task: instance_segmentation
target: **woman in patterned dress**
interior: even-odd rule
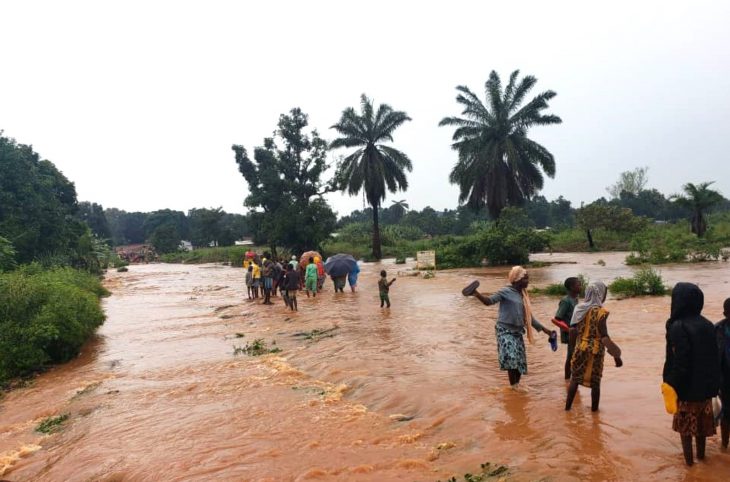
[[[520,266],[516,266],[509,272],[508,279],[510,284],[493,294],[486,296],[475,290],[472,294],[487,306],[500,303],[498,318],[495,328],[497,340],[499,365],[501,369],[507,371],[510,385],[514,390],[520,390],[519,383],[522,375],[527,373],[527,364],[525,346],[523,336],[526,332],[529,342],[533,342],[532,328],[544,333],[553,338],[557,338],[557,333],[546,328],[537,321],[532,314],[530,300],[527,291],[529,276],[526,270]]]
[[[579,384],[591,388],[592,411],[598,411],[600,399],[600,387],[606,349],[613,358],[617,367],[622,367],[621,350],[609,337],[607,329],[607,320],[609,313],[603,306],[607,293],[607,289],[604,283],[598,281],[591,284],[586,290],[584,301],[575,308],[571,324],[571,332],[576,336],[573,355],[571,362],[571,382],[569,386],[565,409],[566,411],[571,409]]]
[[[672,291],[671,314],[666,326],[667,333],[666,358],[662,381],[675,390],[677,397],[677,409],[673,419],[673,430],[680,434],[685,461],[688,466],[694,465],[692,439],[696,438],[697,458],[701,461],[705,456],[706,437],[716,434],[711,400],[718,394],[721,379],[718,347],[716,342],[714,325],[700,314],[704,305],[704,295],[698,286],[690,283],[678,283]]]

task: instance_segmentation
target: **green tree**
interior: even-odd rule
[[[493,70],[485,84],[486,98],[485,104],[467,86],[458,86],[457,102],[464,107],[461,117],[446,117],[438,125],[455,127],[452,148],[458,152],[459,159],[450,173],[450,182],[460,187],[459,203],[467,203],[474,210],[486,205],[493,219],[497,219],[507,205],[520,206],[544,186],[544,178],[541,170],[550,177],[555,176],[555,163],[553,155],[543,146],[527,137],[529,129],[534,126],[557,124],[562,122],[558,116],[541,112],[548,108],[548,101],[557,94],[551,91],[540,93],[523,106],[523,101],[538,79],[528,75],[518,81],[519,71],[515,70],[511,75],[507,87],[503,90],[499,75]]]
[[[206,208],[196,208],[189,211],[188,215],[190,226],[190,240],[195,247],[218,246],[222,231],[221,221],[226,214],[221,207],[208,209]]]
[[[146,240],[150,240],[153,234],[161,227],[165,225],[173,225],[180,241],[189,235],[189,230],[188,219],[184,212],[167,209],[162,209],[147,214],[143,223],[143,228]],[[172,233],[168,229],[167,234]],[[177,249],[178,241],[175,249]]]
[[[605,189],[608,190],[607,191],[613,199],[619,199],[624,192],[637,197],[641,191],[643,191],[648,181],[648,167],[640,167],[633,170],[622,172],[619,176],[619,180],[613,185]]]
[[[308,116],[298,108],[294,108],[287,114],[281,114],[274,137],[264,139],[263,146],[255,148],[253,160],[249,158],[247,150],[241,145],[232,145],[239,170],[247,182],[249,193],[244,202],[246,206],[253,209],[249,218],[255,230],[255,241],[269,244],[272,254],[276,256],[277,246],[282,246],[298,252],[313,248],[318,248],[334,229],[336,216],[322,196],[337,189],[334,180],[326,181],[322,178],[330,166],[326,160],[328,145],[315,130],[307,132]]]
[[[15,259],[16,255],[16,252],[9,240],[5,238],[0,236],[0,274],[4,271],[10,271],[16,267],[16,263]]]
[[[692,183],[686,183],[683,187],[685,195],[676,195],[672,197],[675,203],[690,210],[691,211],[690,224],[692,232],[699,237],[703,237],[707,230],[707,213],[724,201],[723,196],[717,191],[709,188],[714,182],[704,182],[696,185]]]
[[[646,218],[635,216],[631,210],[627,208],[623,208],[608,203],[603,199],[590,204],[577,210],[576,215],[576,220],[579,227],[585,231],[588,243],[590,249],[595,249],[595,244],[593,238],[593,231],[597,229],[604,229],[623,233],[632,234],[642,230],[649,224]]]
[[[16,260],[21,263],[29,262],[41,256],[54,255],[66,255],[73,249],[80,235],[79,224],[73,217],[77,210],[77,203],[75,187],[50,161],[41,159],[31,146],[19,144],[14,140],[3,136],[0,130],[0,234],[11,242],[16,252]]]
[[[104,211],[104,209],[100,204],[88,202],[79,202],[78,207],[77,218],[86,223],[89,227],[94,235],[100,239],[105,240],[111,238],[111,232]]]
[[[157,227],[150,236],[149,241],[154,247],[156,252],[160,254],[172,253],[178,250],[182,239],[176,226],[171,223],[166,223]]]
[[[381,104],[376,110],[372,101],[363,94],[361,98],[361,105],[359,114],[351,107],[346,108],[342,113],[339,121],[331,127],[341,136],[331,143],[331,148],[357,148],[354,152],[344,158],[339,166],[337,177],[342,184],[342,189],[352,195],[356,195],[364,189],[366,199],[372,208],[373,218],[372,255],[376,260],[382,257],[379,220],[379,209],[387,191],[393,193],[399,190],[405,191],[408,187],[406,172],[412,171],[412,163],[405,153],[382,143],[393,142],[393,132],[411,118],[404,111],[395,111],[388,104]]]
[[[128,212],[114,208],[104,210],[111,233],[113,244],[116,246],[130,244],[137,244],[144,243],[147,238],[144,225],[149,214],[140,212]]]

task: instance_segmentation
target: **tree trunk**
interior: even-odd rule
[[[702,238],[706,232],[707,228],[707,224],[703,213],[699,210],[697,210],[694,215],[692,221],[692,230],[698,237]]]
[[[373,205],[373,224],[372,247],[372,255],[375,260],[379,260],[382,258],[381,245],[381,241],[379,225],[379,208],[377,205]]]
[[[586,233],[589,246],[590,249],[595,249],[595,246],[591,231],[590,229],[586,229]]]

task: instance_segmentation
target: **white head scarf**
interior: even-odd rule
[[[602,307],[607,291],[606,285],[600,281],[594,281],[586,289],[584,300],[576,306],[570,324],[572,327],[578,324],[583,320],[590,309],[596,307]]]

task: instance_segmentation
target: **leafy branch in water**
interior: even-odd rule
[[[323,338],[329,338],[335,336],[333,332],[339,328],[337,325],[328,329],[322,329],[324,330],[316,329],[306,332],[301,332],[295,333],[291,336],[300,337],[306,340],[312,340],[317,341]]]
[[[259,356],[272,353],[277,353],[282,351],[281,349],[275,346],[277,342],[273,341],[272,342],[273,347],[269,348],[263,339],[259,338],[254,340],[253,342],[247,342],[244,347],[240,347],[233,346],[234,350],[233,355],[245,354],[251,356]]]
[[[466,473],[463,477],[463,482],[481,482],[486,481],[492,478],[503,476],[508,474],[509,468],[503,465],[493,465],[489,462],[481,464],[481,473],[477,474]],[[460,479],[452,477],[445,482],[459,482]]]
[[[53,417],[49,417],[45,419],[37,426],[35,430],[40,433],[49,434],[54,433],[60,430],[62,424],[69,418],[69,414],[64,414],[57,416]]]

